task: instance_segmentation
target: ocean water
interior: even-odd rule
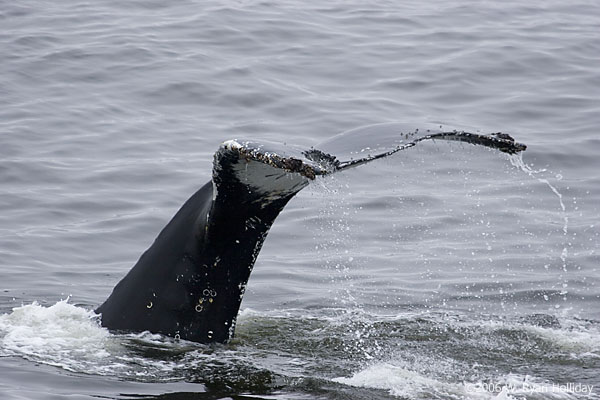
[[[0,12],[0,397],[4,399],[384,399],[599,399],[600,393],[600,4],[592,1],[473,2],[459,1],[302,2],[298,1],[62,1],[27,0],[1,3]],[[274,224],[257,261],[245,295],[234,340],[228,345],[199,345],[147,333],[115,335],[100,327],[92,310],[105,299],[186,199],[211,177],[212,155],[222,141],[233,138],[275,141],[309,147],[346,130],[365,125],[398,121],[485,133],[503,131],[529,147],[516,157],[466,144],[426,142],[388,158],[314,182],[291,201]]]

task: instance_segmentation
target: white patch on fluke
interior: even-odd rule
[[[222,147],[229,149],[242,149],[244,146],[234,139],[230,140],[228,140],[223,142],[222,145]]]

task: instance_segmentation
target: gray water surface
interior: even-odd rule
[[[478,2],[457,1],[401,2],[204,1],[59,2],[27,1],[1,3],[0,16],[0,394],[3,399],[102,398],[218,399],[222,398],[333,399],[600,399],[600,138],[600,5],[590,1]],[[256,264],[245,295],[234,341],[227,345],[202,346],[150,334],[115,335],[99,327],[91,311],[105,299],[186,199],[211,177],[212,155],[222,141],[233,138],[277,141],[308,148],[343,131],[364,125],[396,121],[486,133],[504,131],[529,146],[520,158],[465,144],[421,143],[390,158],[315,182],[292,200],[274,224]]]

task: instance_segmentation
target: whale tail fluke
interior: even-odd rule
[[[308,150],[303,150],[293,146],[233,140],[224,142],[215,155],[213,174],[213,180],[221,182],[221,174],[228,170],[234,171],[238,179],[259,192],[269,192],[285,194],[295,193],[304,187],[317,176],[329,174],[368,163],[394,154],[402,150],[410,148],[423,141],[432,140],[457,141],[492,148],[508,154],[514,154],[526,149],[526,145],[516,142],[509,134],[501,133],[481,134],[455,130],[445,131],[439,126],[431,126],[419,129],[401,123],[390,123],[367,126],[342,133]],[[282,179],[287,174],[289,179]]]
[[[226,342],[233,337],[237,315],[252,268],[270,228],[277,216],[291,198],[318,176],[327,175],[389,156],[426,140],[452,140],[490,147],[508,153],[515,153],[524,150],[525,146],[515,142],[510,136],[503,134],[484,135],[455,131],[447,132],[437,128],[418,130],[398,124],[385,124],[361,128],[341,134],[308,150],[291,146],[235,140],[224,142],[214,155],[212,180],[199,189],[180,209],[130,271],[115,287],[111,295],[96,311],[101,314],[102,325],[112,330],[135,331],[149,331],[198,342]]]

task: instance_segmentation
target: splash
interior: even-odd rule
[[[323,261],[325,269],[329,272],[329,280],[334,286],[333,292],[335,304],[341,305],[339,313],[339,318],[349,318],[353,322],[348,328],[351,339],[344,344],[345,349],[352,353],[359,353],[367,359],[372,359],[376,357],[381,349],[378,341],[372,338],[374,327],[369,320],[361,317],[364,313],[363,306],[356,295],[354,285],[355,277],[363,267],[353,249],[357,248],[355,236],[350,233],[358,230],[353,226],[355,222],[353,216],[359,213],[361,209],[353,209],[347,200],[352,197],[351,188],[344,175],[335,177],[326,183],[318,182],[321,186],[313,185],[318,188],[310,193],[321,195],[325,200],[319,209],[319,227],[315,231],[315,240],[318,244],[316,249]],[[339,196],[337,191],[343,191],[345,196]]]

